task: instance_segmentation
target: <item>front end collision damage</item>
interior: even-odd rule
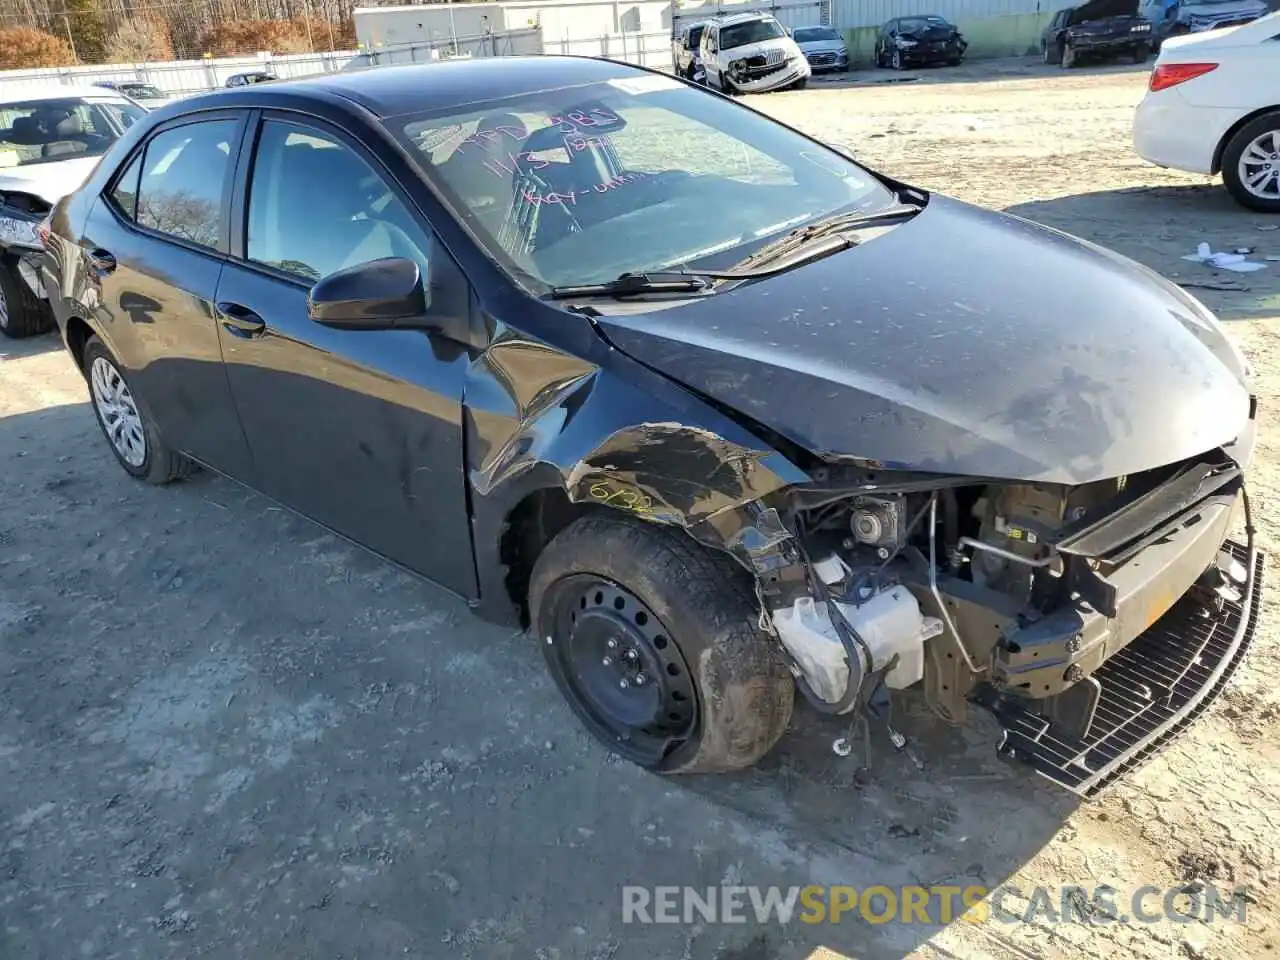
[[[49,214],[51,206],[45,199],[32,193],[0,189],[0,258],[15,269],[19,276],[35,296],[43,300],[46,296],[40,273],[40,257],[43,251],[39,230],[42,222]]]
[[[1108,697],[1134,698],[1133,690],[1114,691],[1129,646],[1139,649],[1201,598],[1210,614],[1250,624],[1257,601],[1255,576],[1256,549],[1232,547],[1227,539],[1244,499],[1243,473],[1253,454],[1254,410],[1244,435],[1230,446],[1130,477],[1073,485],[885,470],[875,463],[822,464],[778,436],[600,343],[608,365],[583,359],[504,328],[472,365],[467,394],[467,445],[482,614],[507,623],[521,623],[522,576],[539,548],[583,511],[609,508],[680,528],[709,548],[727,552],[755,578],[760,626],[778,639],[801,693],[822,713],[887,718],[888,691],[922,683],[925,700],[944,720],[961,723],[971,702],[992,710],[1006,727],[1005,756],[1017,756],[1074,791],[1091,792],[1133,762],[1128,749],[1082,776],[1078,759],[1036,762],[1026,743],[1078,743],[1086,754],[1103,731],[1097,718]],[[1174,721],[1151,725],[1142,747],[1150,751],[1203,699],[1172,707],[1170,693],[1148,681],[1149,706],[1169,711]],[[1227,671],[1249,638],[1243,636],[1221,659]],[[1225,681],[1220,672],[1204,682],[1206,690]],[[1028,724],[1044,724],[1040,737],[1025,733]],[[1233,565],[1223,560],[1234,549],[1244,558]]]

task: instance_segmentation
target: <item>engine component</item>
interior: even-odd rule
[[[854,501],[850,519],[850,528],[856,542],[863,545],[886,549],[895,552],[904,546],[906,533],[905,502],[903,498],[860,497]]]
[[[779,637],[814,694],[826,705],[839,704],[852,684],[860,687],[866,675],[893,665],[884,678],[890,689],[905,689],[923,677],[924,642],[942,632],[942,621],[922,615],[916,597],[905,587],[898,585],[879,592],[865,602],[858,604],[836,601],[835,608],[865,645],[858,663],[851,664],[834,625],[827,605],[816,603],[812,597],[799,597],[791,607],[772,610],[773,622]]]

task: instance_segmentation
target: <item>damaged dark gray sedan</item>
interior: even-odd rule
[[[999,749],[1086,795],[1155,751],[1220,692],[1252,641],[1261,583],[1243,478],[1253,455],[1256,416],[1247,363],[1202,304],[1148,270],[1080,239],[904,185],[735,101],[667,76],[601,60],[537,56],[338,74],[227,91],[173,103],[135,125],[51,219],[44,271],[58,323],[116,459],[136,478],[165,483],[202,464],[246,484],[465,598],[486,618],[527,626],[579,720],[615,752],[659,772],[721,771],[752,765],[784,734],[797,691],[823,714],[872,717],[901,746],[888,720],[889,691],[914,687],[944,721],[960,723],[973,703],[994,712],[1006,730]]]

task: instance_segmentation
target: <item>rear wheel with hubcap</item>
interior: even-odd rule
[[[1224,184],[1235,199],[1242,205],[1261,212],[1280,213],[1280,111],[1272,111],[1248,123],[1235,134],[1225,147],[1222,157],[1222,169]]]
[[[163,440],[147,415],[115,359],[102,341],[95,335],[86,342],[83,361],[92,404],[99,424],[116,458],[123,468],[133,476],[151,483],[161,484],[187,476],[195,469],[194,463],[171,449]]]
[[[760,630],[748,575],[729,558],[699,545],[685,533],[625,517],[599,513],[580,518],[555,537],[536,562],[528,591],[532,626],[558,688],[587,729],[613,752],[646,768],[665,773],[718,772],[748,767],[765,755],[785,731],[793,707],[794,684],[775,641]]]

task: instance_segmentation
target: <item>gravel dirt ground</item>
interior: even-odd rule
[[[734,777],[662,780],[610,759],[578,730],[527,639],[477,622],[460,603],[235,485],[206,473],[163,490],[134,483],[115,465],[93,421],[84,385],[53,336],[5,345],[0,371],[0,460],[6,472],[0,506],[0,959],[378,957],[749,960],[822,956],[820,946],[863,960],[910,957],[1261,957],[1277,955],[1280,827],[1280,610],[1268,591],[1258,645],[1226,696],[1174,746],[1100,802],[1086,805],[995,760],[991,727],[940,728],[909,698],[899,708],[926,766],[922,772],[878,740],[867,782],[827,747],[834,730],[801,708],[786,739],[759,769]],[[1180,280],[1212,278],[1212,270],[1179,259],[1201,242],[1280,256],[1280,223],[1236,208],[1217,183],[1149,167],[1132,153],[1128,130],[1146,75],[1136,70],[1057,71],[1015,61],[928,72],[901,84],[869,72],[750,102],[909,181],[1084,235]],[[623,884],[946,884],[1014,887],[1030,900],[1036,886],[1111,884],[1121,892],[1198,880],[1253,889],[1245,921],[1053,924],[1042,909],[1033,923],[870,924],[850,914],[839,925],[623,925]],[[1195,291],[1228,322],[1258,370],[1264,434],[1252,488],[1272,582],[1276,582],[1280,263],[1227,291]]]

